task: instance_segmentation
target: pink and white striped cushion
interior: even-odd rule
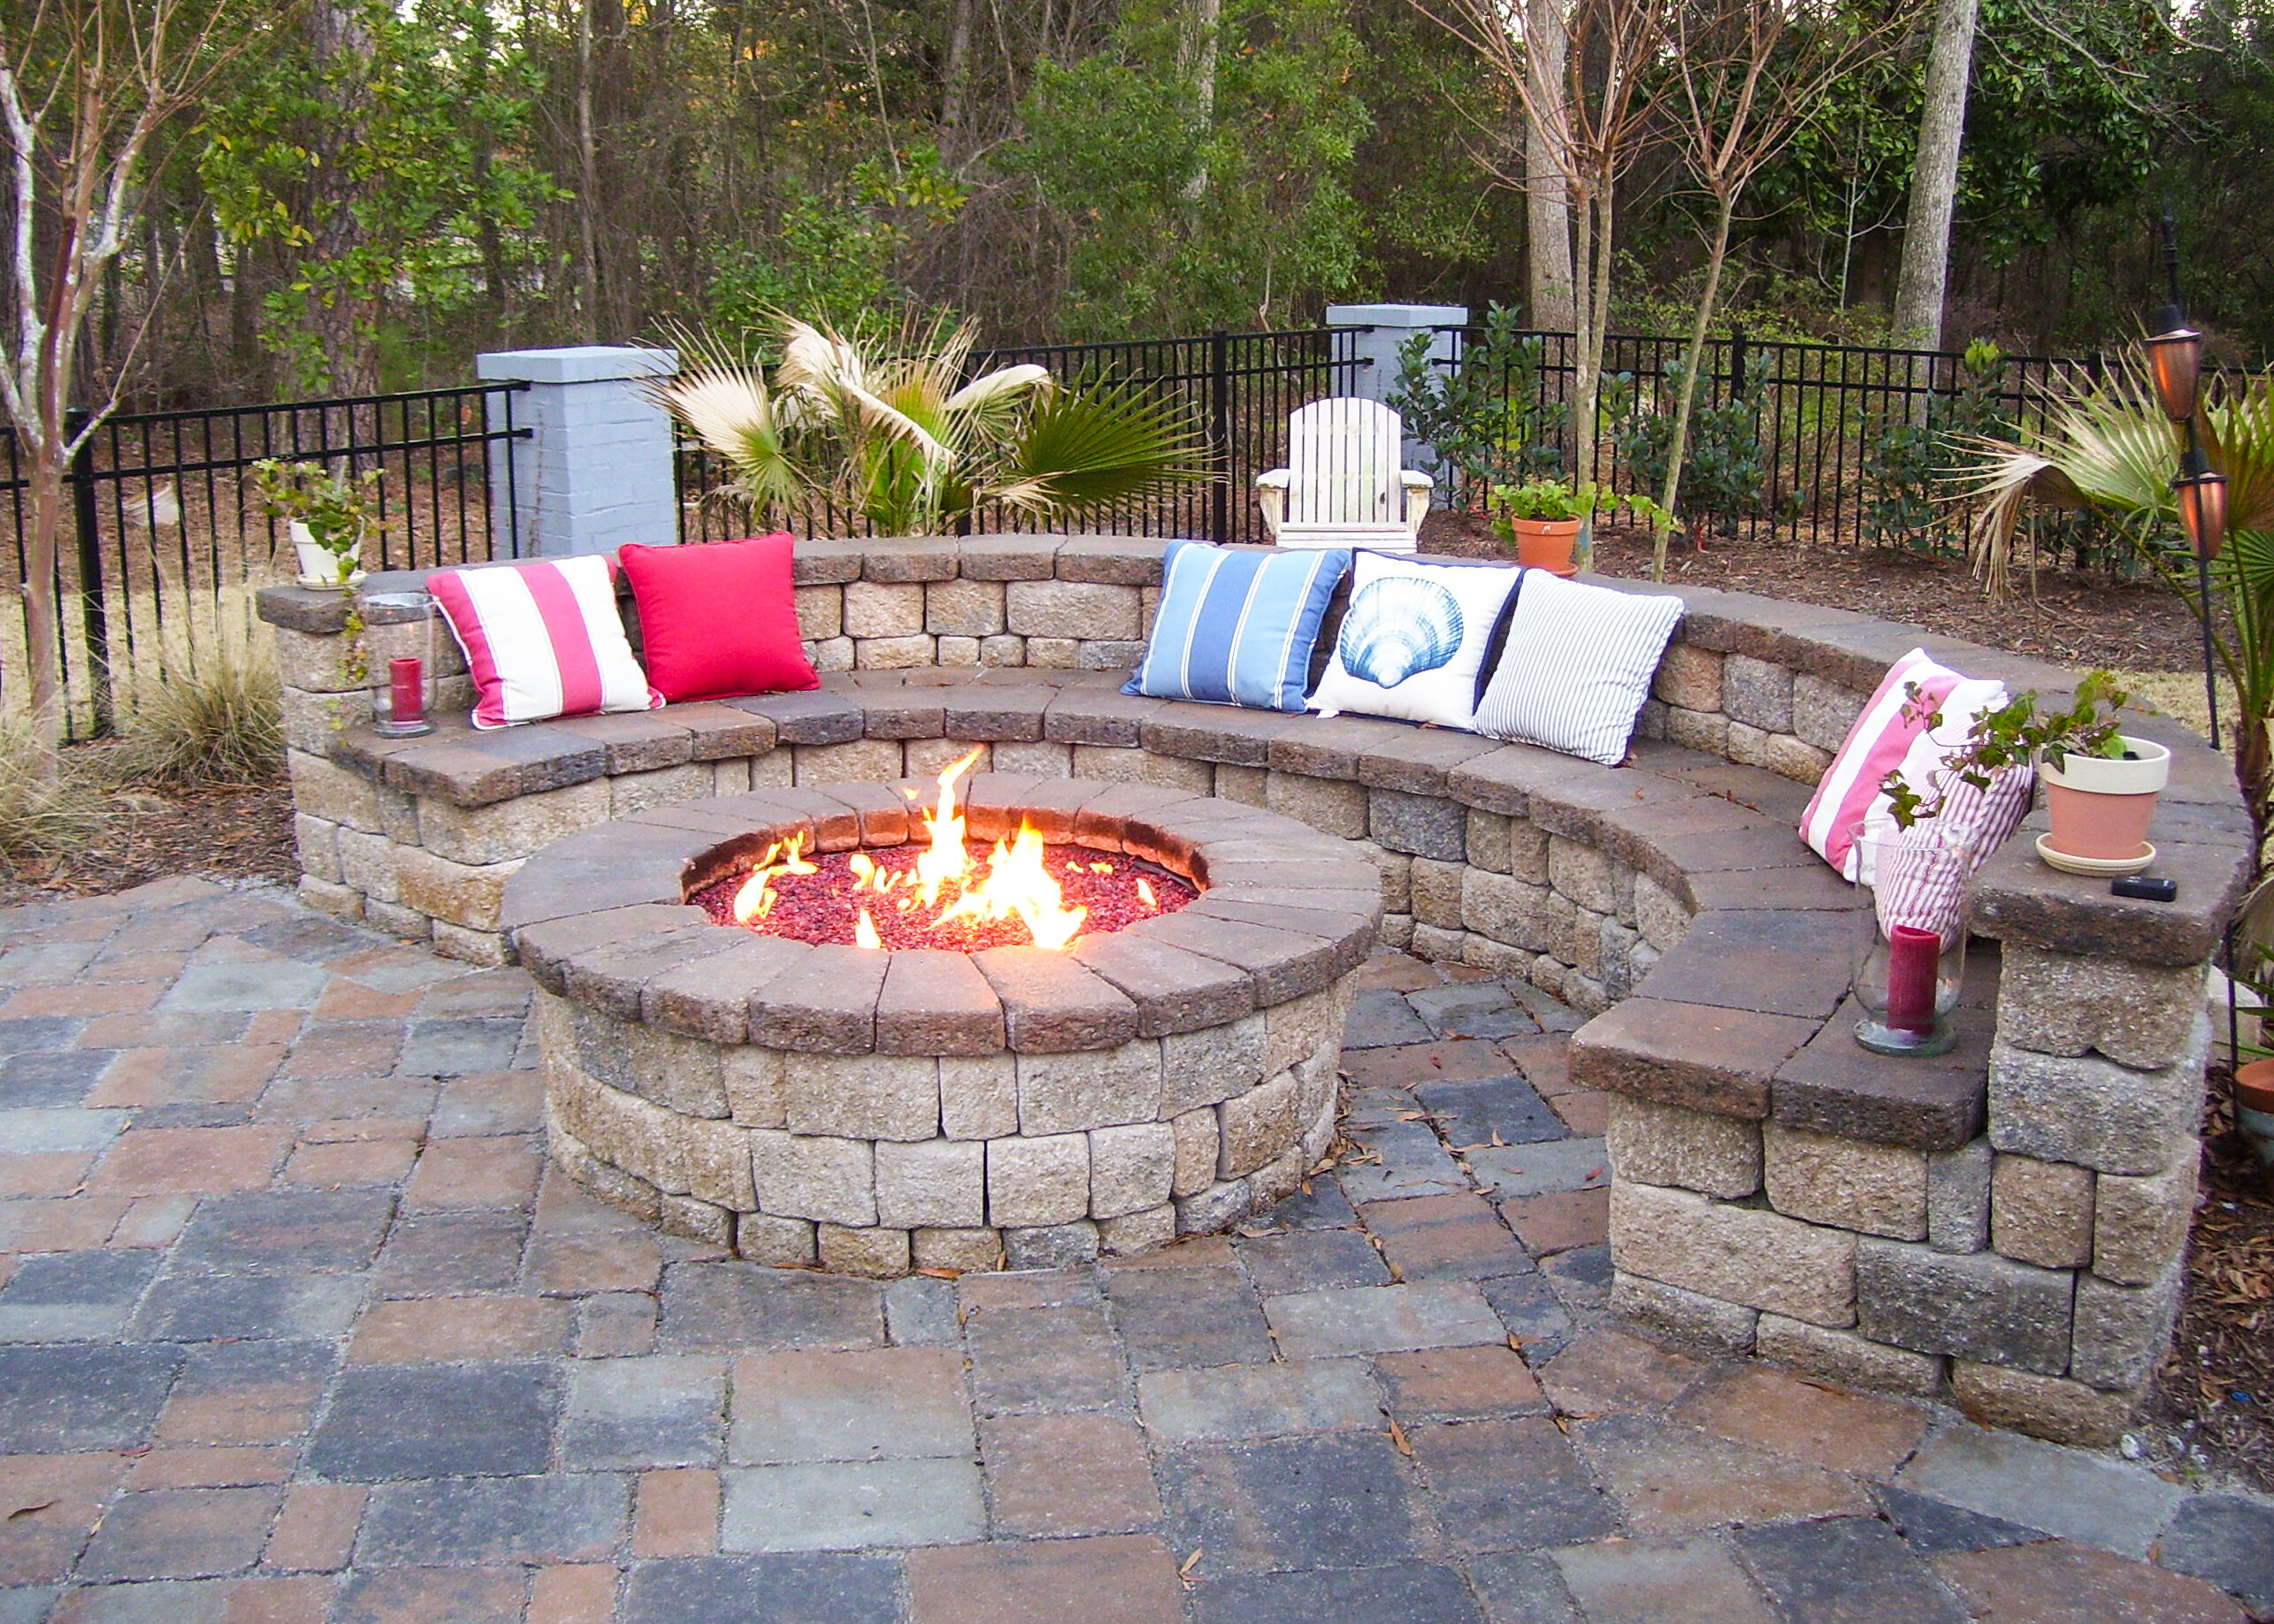
[[[614,562],[603,555],[443,571],[430,577],[428,586],[463,651],[478,692],[471,721],[478,729],[494,729],[558,716],[650,709],[664,704],[632,653],[616,603]]]
[[[1942,763],[1962,748],[1976,716],[2006,703],[2006,688],[1995,680],[1965,678],[1915,648],[1895,663],[1855,723],[1803,814],[1799,831],[1807,844],[1848,879],[1859,878],[1852,831],[1859,823],[1875,838],[1892,834],[1895,826],[1884,782],[1896,770],[1924,793],[1949,787],[1941,817],[1949,828],[1970,832],[1977,866],[2001,846],[2029,809],[2034,778],[2026,767],[1995,774],[1987,792],[1955,780]],[[1929,732],[1924,716],[1940,710],[1943,724]],[[1924,703],[1912,707],[1907,690],[1916,684]]]

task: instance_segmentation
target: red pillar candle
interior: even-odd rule
[[[397,725],[423,722],[425,703],[422,661],[417,655],[391,658],[389,664],[391,699],[391,721]]]
[[[1937,974],[1941,950],[1941,938],[1935,931],[1899,924],[1890,931],[1886,1021],[1890,1029],[1921,1034],[1930,1031],[1934,1023]]]

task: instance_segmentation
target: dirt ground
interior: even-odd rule
[[[0,880],[0,908],[119,891],[167,875],[186,874],[271,880],[289,886],[299,878],[293,843],[291,795],[287,787],[279,784],[246,787],[214,787],[131,793],[118,798],[116,815],[108,831],[70,862],[18,868]]]

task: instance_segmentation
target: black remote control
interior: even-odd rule
[[[2112,880],[2110,890],[2113,895],[2167,902],[2175,900],[2178,889],[2176,881],[2169,877],[2140,876],[2127,876]]]

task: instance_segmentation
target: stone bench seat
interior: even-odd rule
[[[858,785],[930,777],[972,749],[1002,782],[1083,778],[1271,809],[1339,839],[1380,881],[1385,944],[1531,982],[1591,1017],[1571,1044],[1573,1080],[1609,1092],[1614,1306],[1649,1322],[1872,1388],[1955,1398],[1985,1419],[2071,1439],[2111,1437],[2165,1343],[2181,1280],[2204,1059],[2203,974],[2250,873],[2250,831],[2226,761],[2165,717],[2127,723],[2174,751],[2153,835],[2177,902],[2129,900],[2035,859],[2036,817],[1975,877],[1972,950],[1956,1050],[1932,1060],[1872,1057],[1854,1044],[1847,995],[1858,900],[1795,832],[1815,780],[1891,662],[1921,646],[1969,673],[2065,696],[2072,672],[1843,611],[1690,589],[1625,766],[1614,769],[1458,732],[1351,716],[1324,718],[1128,697],[1118,691],[1151,617],[1161,544],[1137,539],[1017,537],[801,546],[799,601],[821,689],[478,733],[455,718],[422,739],[385,740],[362,724],[384,655],[421,652],[440,678],[437,709],[469,702],[446,639],[410,609],[366,609],[364,670],[343,658],[340,599],[267,588],[262,613],[278,625],[306,899],[465,958],[546,966],[540,915],[509,884],[532,853],[591,826],[634,816],[717,833],[696,801],[797,790],[860,812]],[[657,879],[624,883],[627,905],[652,905]],[[591,884],[615,885],[597,831]]]

